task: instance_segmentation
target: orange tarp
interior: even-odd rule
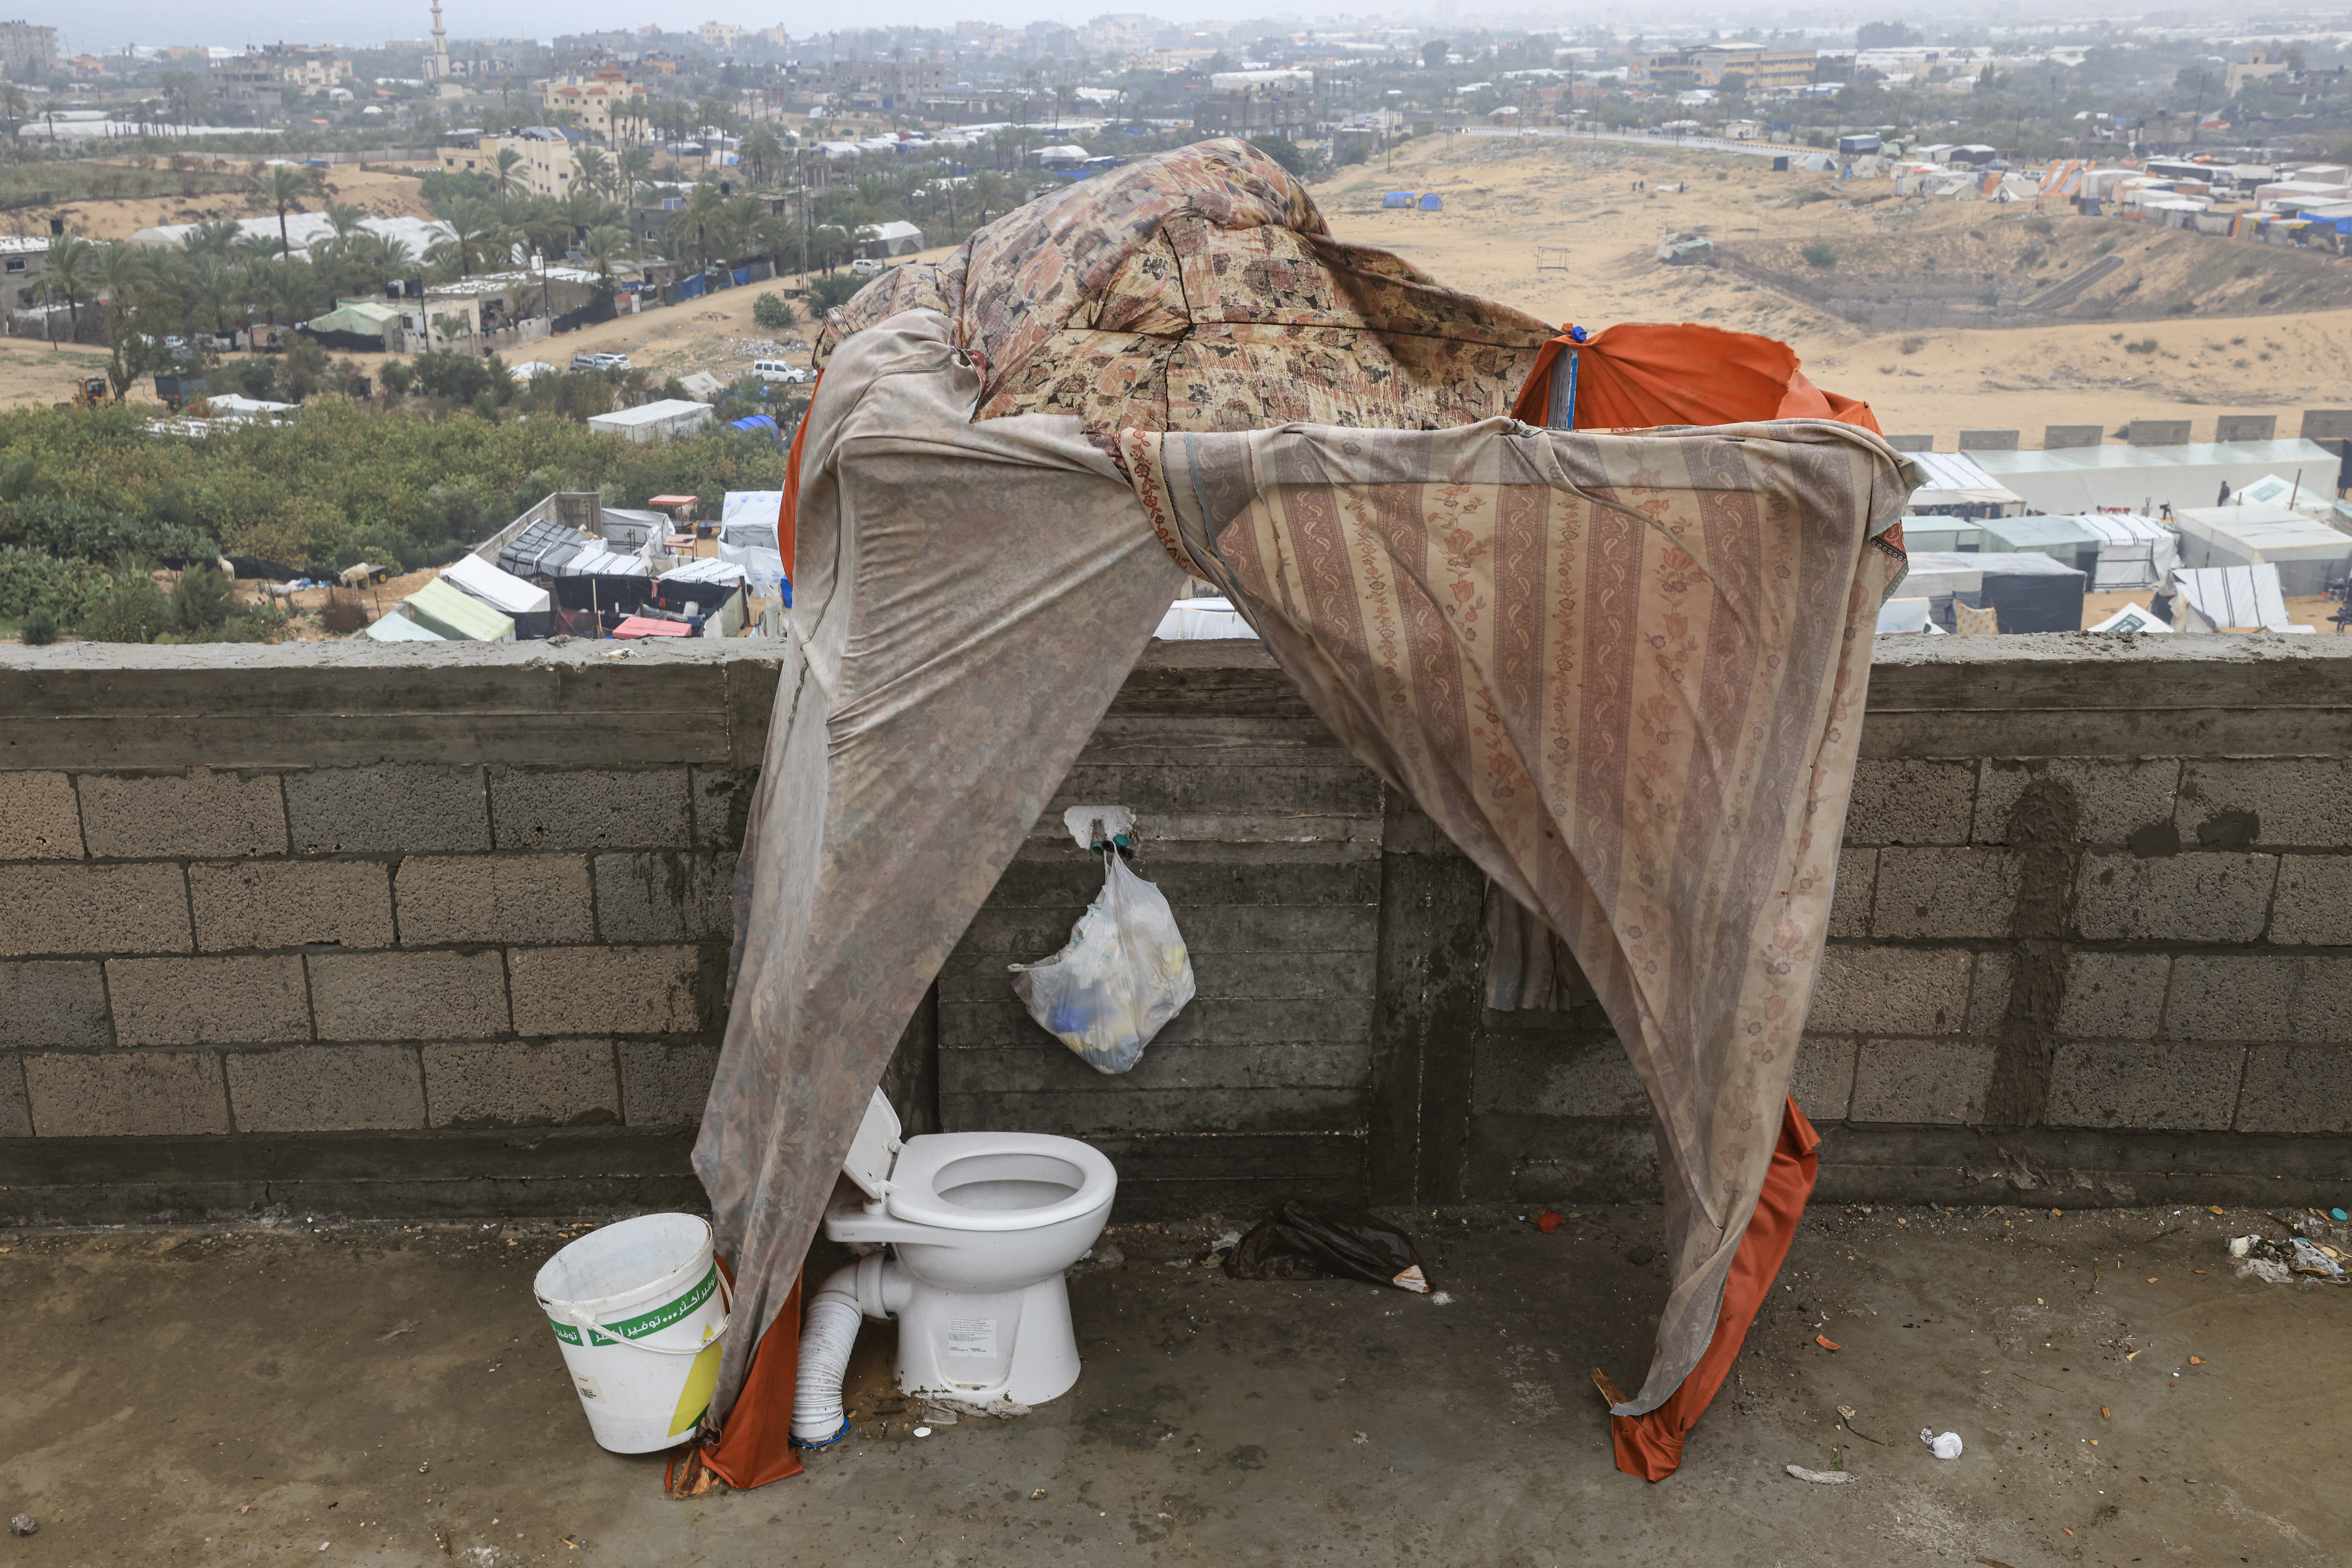
[[[1538,427],[1549,424],[1553,362],[1565,350],[1577,354],[1572,428],[1582,430],[1744,423],[1779,418],[1828,418],[1881,433],[1867,404],[1819,388],[1801,374],[1795,351],[1777,340],[1692,324],[1615,324],[1577,342],[1573,326],[1543,345],[1511,414]]]

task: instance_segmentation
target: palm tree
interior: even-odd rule
[[[615,224],[606,224],[591,228],[580,241],[579,249],[601,277],[604,297],[609,298],[613,291],[613,273],[615,264],[627,260],[635,254],[633,242],[628,229]]]
[[[29,100],[21,87],[15,82],[0,79],[0,117],[9,121],[8,129],[12,134],[18,129],[29,111]]]
[[[772,129],[763,122],[752,126],[742,139],[739,151],[740,161],[751,171],[754,182],[764,184],[769,174],[782,164],[783,151]]]
[[[510,146],[499,149],[495,163],[495,169],[489,175],[494,190],[501,196],[511,194],[523,181],[516,172],[524,162],[521,154]]]
[[[95,248],[89,241],[70,234],[54,237],[48,246],[47,288],[66,294],[72,328],[78,333],[79,295],[86,290],[89,272],[95,268]]]
[[[289,211],[297,209],[310,190],[310,182],[303,171],[290,164],[278,163],[270,166],[262,180],[258,195],[275,210],[279,223],[281,249],[289,256],[292,250],[286,220]]]
[[[178,283],[191,321],[208,321],[212,331],[217,335],[223,331],[225,320],[239,285],[236,271],[218,255],[199,254],[184,258]]]
[[[458,198],[447,202],[441,218],[449,232],[426,253],[428,262],[455,264],[459,278],[469,277],[472,266],[501,253],[510,258],[511,241],[506,227],[489,204],[477,199]]]
[[[593,193],[603,192],[613,177],[613,162],[603,150],[593,145],[583,145],[574,155],[577,173],[574,189],[584,189]]]
[[[136,296],[149,279],[150,271],[144,253],[137,247],[119,242],[93,246],[89,270],[91,283],[100,296],[112,300],[117,310],[136,310]]]
[[[686,199],[677,221],[693,231],[697,237],[698,256],[704,268],[708,268],[712,231],[723,226],[726,216],[725,202],[715,183],[706,180],[697,183]]]
[[[245,258],[248,263],[270,259],[284,254],[283,242],[269,239],[266,234],[241,232],[232,240],[230,247],[233,253]]]
[[[324,215],[328,219],[338,241],[348,241],[354,233],[361,232],[365,215],[362,210],[352,204],[329,202],[324,208]]]
[[[554,315],[547,270],[550,257],[567,248],[576,228],[562,207],[551,198],[541,198],[533,203],[517,227],[538,255],[541,268],[542,310],[550,319]]]
[[[225,258],[242,232],[239,224],[232,218],[198,222],[183,239],[184,250],[192,256],[207,256]]]
[[[621,151],[614,163],[625,187],[615,194],[625,204],[634,199],[638,187],[649,180],[653,167],[653,154],[650,149],[642,145],[634,145]]]

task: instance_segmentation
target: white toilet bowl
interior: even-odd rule
[[[895,1318],[899,1326],[897,1373],[901,1391],[978,1403],[1040,1404],[1068,1391],[1081,1369],[1063,1275],[1098,1238],[1115,1197],[1118,1173],[1102,1152],[1074,1139],[1011,1131],[931,1134],[900,1142],[898,1119],[877,1090],[844,1166],[866,1199],[836,1204],[824,1219],[827,1237],[870,1255],[825,1282],[812,1301],[793,1428],[803,1442],[821,1440],[838,1426],[839,1369],[831,1369],[832,1407],[824,1399],[819,1306],[827,1298],[850,1303],[865,1317]],[[812,1373],[821,1380],[816,1403],[810,1401]]]

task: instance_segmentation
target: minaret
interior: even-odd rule
[[[446,80],[451,77],[451,70],[442,15],[441,0],[433,0],[432,8],[433,24],[432,30],[433,48],[431,57],[426,63],[425,76],[430,79]]]

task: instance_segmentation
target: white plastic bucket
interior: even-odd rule
[[[652,1452],[675,1446],[692,1433],[715,1391],[731,1296],[715,1262],[712,1231],[706,1220],[686,1214],[655,1214],[621,1221],[573,1240],[545,1263],[533,1282],[594,1436],[602,1447],[618,1453]]]

